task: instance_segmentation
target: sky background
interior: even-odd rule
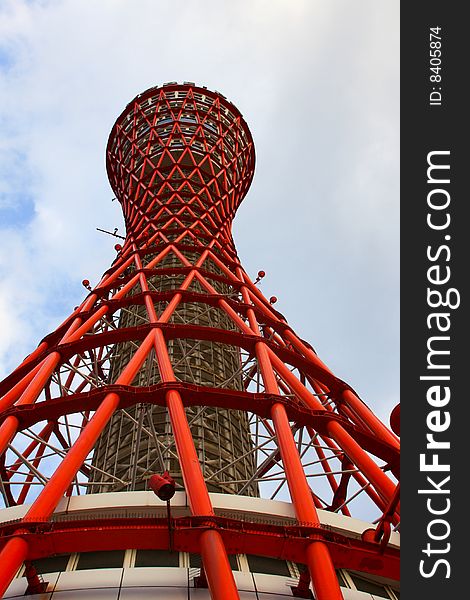
[[[87,294],[80,283],[85,277],[95,285],[114,257],[116,239],[96,231],[96,227],[124,232],[119,203],[113,201],[105,170],[105,146],[113,123],[128,102],[146,88],[169,81],[192,81],[223,93],[240,109],[252,130],[258,159],[253,184],[234,221],[234,237],[242,263],[252,278],[262,268],[267,274],[260,287],[267,297],[277,295],[276,308],[285,315],[298,334],[312,344],[324,362],[386,420],[399,398],[399,3],[392,0],[218,0],[0,0],[0,378],[9,373]]]

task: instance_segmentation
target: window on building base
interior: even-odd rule
[[[78,562],[76,570],[97,569],[106,568],[122,568],[125,554],[125,550],[116,550],[114,551],[90,552],[81,553],[79,556]]]
[[[191,568],[201,568],[202,564],[202,560],[200,554],[189,554],[189,563]],[[228,555],[229,562],[230,566],[233,571],[240,571],[239,567],[237,557],[236,555]]]
[[[248,564],[251,572],[283,576],[286,577],[291,577],[291,575],[286,561],[284,561],[268,557],[252,555],[247,555]]]
[[[43,558],[32,561],[32,563],[35,568],[37,573],[40,574],[50,573],[66,571],[70,556],[69,554],[65,555],[60,555],[48,557]]]
[[[179,567],[179,552],[171,552],[164,550],[136,550],[135,567]]]
[[[384,586],[379,583],[371,581],[356,575],[350,573],[350,576],[355,585],[357,590],[365,592],[381,597],[386,598],[390,598],[390,595]]]

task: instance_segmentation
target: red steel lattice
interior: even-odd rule
[[[174,547],[200,553],[212,598],[239,598],[226,553],[241,551],[282,557],[307,564],[318,600],[342,598],[334,569],[344,566],[397,579],[397,552],[387,547],[384,524],[398,524],[399,441],[350,388],[326,367],[309,344],[302,340],[252,282],[240,264],[231,234],[233,216],[248,190],[254,174],[255,155],[251,134],[239,111],[220,94],[188,83],[153,88],[136,97],[120,115],[109,137],[106,165],[112,187],[123,208],[128,233],[111,267],[78,308],[0,385],[0,470],[1,490],[6,506],[31,504],[21,522],[3,526],[0,589],[3,594],[22,562],[56,552],[134,547],[168,548],[168,523],[135,519],[108,523],[103,540],[94,527],[49,522],[61,498],[105,485],[135,490],[152,472],[139,469],[141,440],[157,417],[153,416],[143,428],[143,406],[163,412],[171,425],[172,438],[162,450],[176,457],[182,485],[188,495],[192,518],[173,519]],[[212,471],[200,462],[199,440],[195,440],[193,421],[208,406],[216,414],[238,414],[234,424],[245,423],[251,439],[252,476],[233,474],[242,457],[233,457]],[[299,524],[296,528],[250,526],[216,517],[207,488],[213,482],[232,493],[264,493],[289,495]],[[128,479],[93,458],[94,449],[111,432],[116,415],[128,415],[140,437]],[[376,509],[380,528],[363,540],[341,538],[319,525],[318,508],[350,515],[358,499],[367,498]],[[218,381],[218,372],[228,361],[230,377]],[[214,361],[212,370],[202,363],[209,350]],[[161,455],[158,429],[155,447]]]

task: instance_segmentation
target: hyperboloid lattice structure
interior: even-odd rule
[[[240,264],[231,234],[232,220],[253,179],[255,160],[254,145],[248,126],[235,106],[218,93],[188,83],[152,88],[135,98],[116,121],[107,146],[107,169],[111,184],[124,212],[127,234],[112,265],[93,289],[79,307],[0,385],[0,489],[5,507],[2,522],[0,587],[2,594],[24,562],[31,592],[41,586],[33,561],[53,554],[130,548],[185,551],[202,556],[201,582],[216,600],[239,598],[229,556],[242,553],[285,559],[308,567],[292,590],[295,596],[309,597],[309,579],[318,600],[334,600],[342,597],[335,569],[347,569],[389,579],[398,579],[398,550],[388,542],[399,522],[398,490],[399,440],[358,397],[351,387],[333,374],[268,301]],[[185,491],[189,508],[186,514],[95,513],[93,520],[57,512],[65,498],[111,498],[110,492],[130,493],[148,489],[150,476],[168,472],[179,491]],[[213,500],[219,494],[242,497],[279,499],[291,503],[294,517],[288,524],[216,511]],[[355,509],[363,512],[368,503],[372,526],[358,534],[352,525],[339,530],[319,516],[330,513],[351,524]]]

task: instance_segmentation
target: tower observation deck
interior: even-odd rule
[[[115,123],[108,140],[106,159],[109,181],[125,215],[126,235],[111,266],[95,286],[84,280],[89,295],[0,385],[0,598],[47,592],[52,600],[73,589],[74,598],[88,597],[89,588],[107,589],[102,598],[175,597],[222,600],[300,597],[322,600],[366,600],[378,596],[396,600],[399,571],[399,436],[382,423],[348,384],[335,375],[265,297],[257,285],[264,272],[253,282],[240,263],[231,233],[232,221],[253,180],[255,161],[253,138],[239,110],[221,94],[188,82],[152,88],[132,99]],[[156,479],[176,488],[169,505],[152,483]],[[88,577],[79,577],[78,570],[88,570]]]

